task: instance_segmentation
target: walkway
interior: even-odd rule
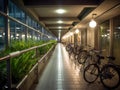
[[[66,51],[63,45],[59,43],[56,47],[54,53],[53,51],[53,55],[52,55],[50,60],[41,76],[41,79],[40,77],[39,82],[36,88],[36,90],[105,90],[107,89],[103,88],[102,84],[97,82],[94,84],[89,84],[85,82],[82,76],[82,74],[78,68],[79,67],[75,67],[74,63],[70,60]]]

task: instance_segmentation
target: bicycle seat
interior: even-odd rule
[[[111,56],[107,56],[108,59],[111,60],[115,60],[115,57]]]

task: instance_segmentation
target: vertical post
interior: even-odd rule
[[[93,30],[95,30],[94,33],[94,48],[97,49],[100,47],[98,45],[99,41],[99,35],[98,34],[99,30],[99,26],[98,26]]]
[[[5,40],[6,48],[8,48],[10,43],[10,33],[9,20],[6,16],[5,18]],[[10,0],[5,0],[4,3],[4,11],[8,16],[8,1]]]
[[[96,49],[101,50],[101,29],[99,24],[98,29],[98,33],[97,31],[98,35],[98,40],[97,38],[98,42],[98,48]]]
[[[39,81],[38,78],[39,80],[38,71],[38,63],[35,70],[36,78],[35,84],[36,83],[40,82]],[[36,50],[36,58],[38,62],[38,56],[39,52],[38,54],[38,48],[34,49]]]
[[[77,44],[77,34],[74,34],[74,46],[78,45]]]
[[[11,84],[12,85],[11,72],[11,68],[10,57],[7,61],[7,76],[8,84],[7,82],[8,88],[8,90],[12,90]]]
[[[28,32],[28,28],[26,26],[25,28],[25,41],[27,41]],[[25,16],[25,22],[28,26],[28,21],[26,13]]]
[[[110,19],[110,46],[109,55],[112,56],[113,54],[113,31],[114,33],[113,28],[113,19],[114,18]]]

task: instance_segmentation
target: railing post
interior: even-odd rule
[[[7,81],[8,90],[12,90],[12,86],[11,88],[12,83],[11,72],[11,68],[10,57],[7,61],[7,77],[8,83]]]
[[[38,83],[39,81],[38,68],[38,64],[37,65],[37,66],[35,70],[36,78],[37,76],[35,83]],[[36,50],[36,57],[38,63],[38,55],[39,53],[38,52],[38,48],[34,49]]]

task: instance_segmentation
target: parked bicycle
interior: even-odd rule
[[[104,59],[104,57],[99,55],[97,55],[97,59],[98,58],[96,63],[94,64],[90,64],[84,69],[83,76],[85,81],[89,83],[92,83],[96,81],[99,76],[100,78],[100,80],[102,83],[106,88],[113,89],[118,87],[120,83],[120,73],[118,67],[114,64],[110,64],[110,63],[102,65],[101,62],[102,59]],[[110,57],[109,56],[109,60],[111,60],[114,58]]]

